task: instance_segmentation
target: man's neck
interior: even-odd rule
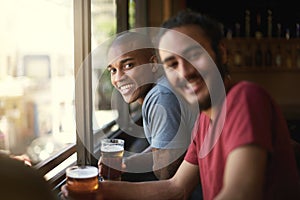
[[[207,109],[206,110],[202,110],[203,113],[212,120],[214,120],[216,116],[216,111],[217,113],[220,109],[220,104],[216,104],[218,105],[211,106]],[[225,76],[223,81],[226,94],[227,96],[227,94],[232,86],[233,86],[233,81],[232,83],[231,78],[228,74],[227,76]]]

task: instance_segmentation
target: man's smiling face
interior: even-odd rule
[[[214,69],[215,64],[213,59],[216,57],[214,52],[211,47],[210,42],[202,33],[202,31],[197,25],[188,25],[175,28],[171,31],[168,31],[161,37],[159,47],[159,53],[165,69],[167,77],[171,83],[186,99],[189,103],[198,103],[202,111],[211,107],[211,103],[209,89],[214,81],[214,77],[211,70]],[[185,37],[177,37],[184,33]],[[165,50],[166,49],[172,49],[173,52]],[[175,43],[170,41],[177,41]]]
[[[108,66],[108,70],[110,71],[111,75],[111,81],[113,86],[120,92],[124,99],[127,103],[131,103],[137,100],[141,100],[145,97],[154,81],[154,73],[153,75],[151,64],[149,64],[151,56],[149,50],[145,49],[134,50],[123,54],[120,57],[120,51],[122,51],[122,46],[118,46],[116,47],[112,47],[109,52],[109,57],[114,59],[113,63]]]

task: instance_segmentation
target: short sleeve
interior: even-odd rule
[[[198,165],[198,160],[197,155],[198,155],[196,151],[196,146],[195,141],[192,141],[191,144],[190,144],[186,154],[184,160],[192,164],[197,165]]]
[[[235,87],[233,91],[231,91],[227,97],[227,107],[228,113],[226,117],[226,127],[225,125],[223,133],[229,142],[227,143],[226,150],[229,152],[235,148],[242,145],[249,144],[256,144],[268,150],[268,151],[272,151],[272,102],[269,96],[263,89],[256,85],[247,83],[243,83],[245,84],[240,84],[240,87]]]
[[[151,146],[155,148],[170,149],[181,148],[186,147],[187,142],[189,139],[184,132],[189,130],[181,127],[186,125],[180,121],[182,120],[181,113],[181,108],[176,96],[171,92],[166,92],[155,96],[151,98],[151,101],[147,101],[143,111],[144,117],[144,128],[146,135],[151,136],[150,142]]]

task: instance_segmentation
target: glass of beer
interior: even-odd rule
[[[101,140],[101,149],[100,147],[101,153],[101,162],[102,166],[101,171],[101,177],[105,180],[121,181],[122,169],[122,162],[124,151],[124,140],[120,139],[105,139]]]
[[[98,168],[93,166],[73,166],[66,169],[67,184],[67,188],[69,193],[69,198],[67,199],[76,200],[82,199],[89,200],[95,200],[96,198],[96,191],[98,188]]]

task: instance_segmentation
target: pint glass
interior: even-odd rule
[[[119,181],[121,180],[122,171],[121,166],[122,168],[122,162],[124,150],[124,140],[120,139],[105,139],[101,140],[101,149],[100,147],[101,153],[101,161],[102,165],[101,174],[100,174],[104,180],[108,180]]]
[[[93,166],[73,166],[68,168],[67,168],[66,172],[67,182],[67,188],[69,192],[69,198],[67,199],[76,200],[82,199],[87,200],[95,200],[96,198],[96,191],[98,188],[98,168]]]

